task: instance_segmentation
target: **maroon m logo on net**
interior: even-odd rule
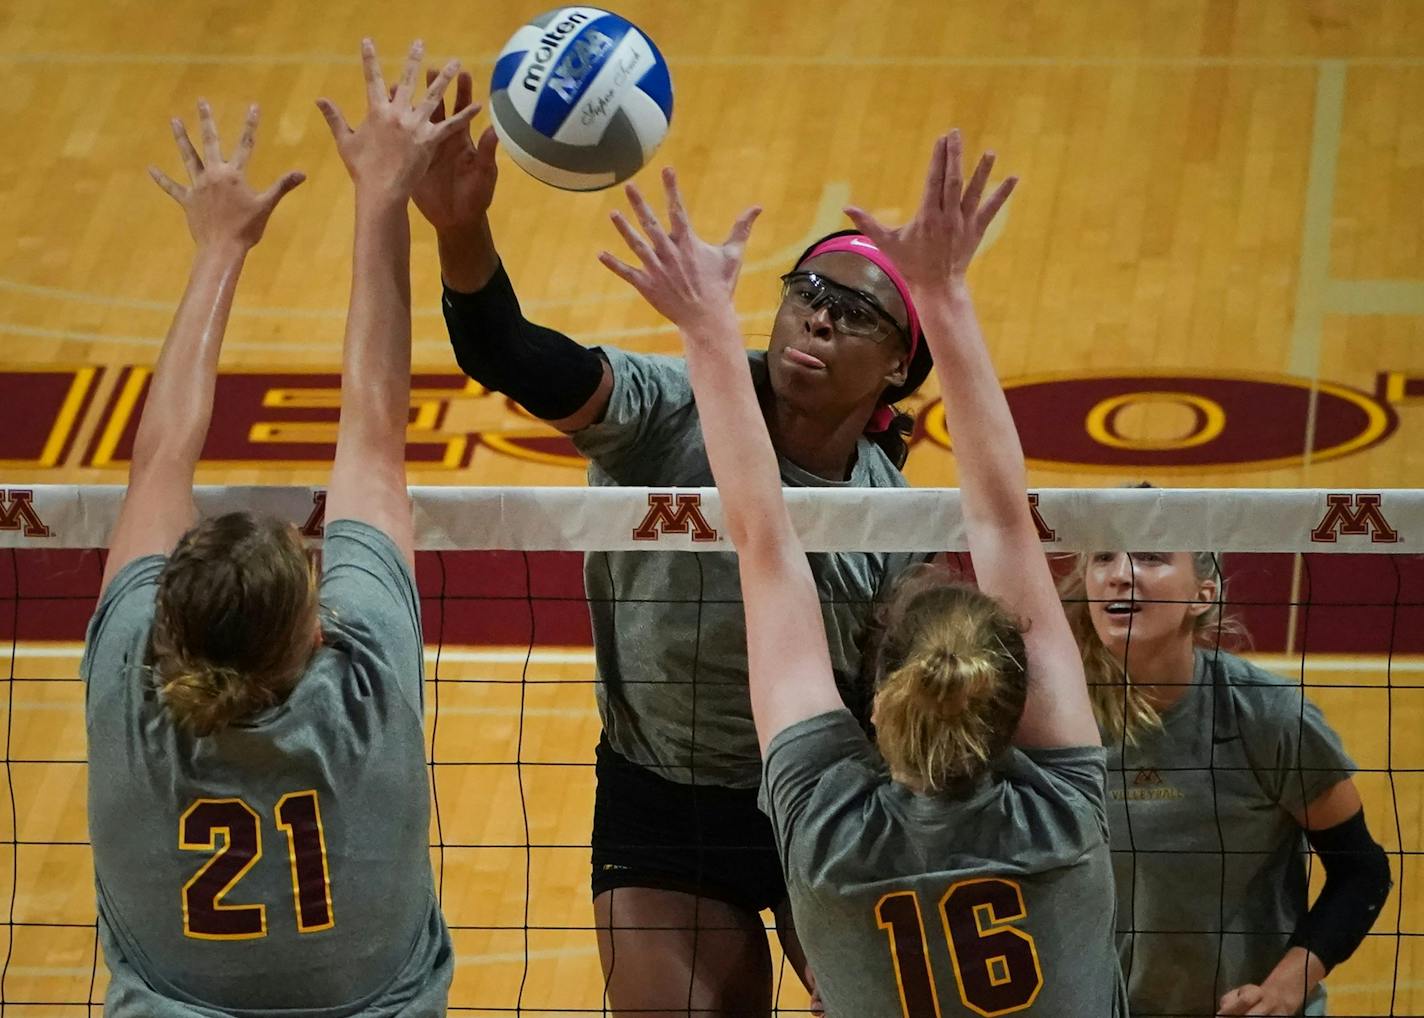
[[[25,537],[48,537],[52,535],[52,531],[42,520],[33,506],[33,490],[6,490],[0,489],[0,530],[22,530]]]
[[[1039,495],[1035,493],[1029,493],[1028,498],[1032,518],[1041,542],[1050,542],[1056,540],[1056,531],[1047,525],[1040,513],[1039,506]]]
[[[307,519],[300,527],[300,532],[304,537],[319,538],[324,535],[324,519],[326,508],[326,491],[322,490],[313,493],[313,507]]]
[[[643,541],[656,541],[661,535],[674,533],[691,534],[692,540],[700,542],[715,541],[718,536],[717,531],[709,525],[701,511],[701,494],[650,493],[648,497],[649,510],[632,533],[633,539]]]
[[[1378,493],[1332,494],[1326,496],[1327,510],[1321,521],[1311,532],[1311,541],[1319,543],[1336,543],[1337,534],[1356,536],[1370,535],[1371,543],[1395,543],[1400,540],[1397,531],[1389,525],[1381,510],[1381,497]]]

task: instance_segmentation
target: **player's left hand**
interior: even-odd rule
[[[417,80],[425,51],[420,39],[412,43],[400,80],[394,88],[386,87],[372,39],[362,40],[362,60],[367,89],[367,118],[353,130],[333,101],[323,97],[316,101],[331,131],[340,156],[356,186],[357,193],[404,203],[408,200],[444,141],[454,134],[468,131],[468,124],[481,107],[473,102],[440,121],[431,117],[461,65],[451,59],[431,81],[422,97],[416,100]]]
[[[191,186],[180,185],[155,165],[147,169],[153,180],[183,208],[190,232],[199,248],[231,244],[245,252],[260,241],[270,216],[282,198],[306,179],[302,172],[287,172],[262,193],[255,192],[245,179],[245,166],[254,148],[259,111],[255,104],[249,107],[243,131],[230,159],[224,159],[212,111],[205,99],[197,104],[203,153],[199,156],[181,119],[172,118],[171,129]]]
[[[654,308],[683,330],[694,329],[710,315],[725,315],[730,309],[747,241],[761,207],[748,208],[734,223],[726,241],[716,245],[703,240],[694,232],[680,195],[674,171],[667,167],[661,174],[667,197],[670,228],[666,230],[638,188],[630,183],[624,190],[644,233],[640,234],[618,210],[611,213],[612,222],[643,266],[635,269],[606,251],[599,253],[600,262],[635,288]]]
[[[1276,986],[1269,982],[1261,985],[1248,984],[1235,988],[1224,995],[1219,1003],[1218,1016],[1285,1016],[1289,1018],[1299,1014],[1304,1004],[1304,986],[1299,986],[1292,989]]]
[[[858,207],[846,207],[845,212],[855,225],[893,261],[917,296],[929,297],[950,284],[962,283],[970,263],[991,222],[1014,189],[1017,177],[1006,178],[985,201],[983,194],[996,158],[992,152],[984,153],[966,187],[962,175],[962,141],[956,129],[936,141],[920,205],[911,221],[897,228],[889,228]]]

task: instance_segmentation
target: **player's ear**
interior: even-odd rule
[[[1209,611],[1217,601],[1220,589],[1218,580],[1215,576],[1199,580],[1195,598],[1189,608],[1189,613],[1194,617],[1199,617]]]
[[[907,379],[910,365],[910,355],[905,351],[885,375],[883,381],[886,388],[897,388],[905,383]]]

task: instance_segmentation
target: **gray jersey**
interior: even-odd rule
[[[748,694],[745,622],[734,553],[640,552],[590,553],[584,569],[598,669],[597,700],[610,745],[622,756],[676,781],[755,789],[760,782],[760,757]],[[707,486],[714,484],[684,359],[605,350],[614,378],[609,405],[603,420],[573,435],[576,446],[591,460],[588,476],[592,485]],[[909,555],[839,553],[808,556],[824,609],[825,628],[836,679],[847,705],[863,711],[867,701],[865,684],[860,681],[860,643],[868,610],[881,587],[915,559]],[[906,481],[877,446],[862,437],[849,481],[827,481],[781,459],[782,480],[788,486],[905,487]],[[768,384],[764,351],[748,354],[759,390]]]
[[[1351,774],[1355,767],[1317,708],[1304,698],[1300,685],[1282,680],[1230,654],[1198,651],[1194,684],[1184,699],[1164,713],[1162,730],[1147,733],[1137,747],[1113,747],[1109,753],[1110,822],[1119,900],[1120,951],[1134,1016],[1215,1015],[1220,996],[1241,984],[1262,982],[1286,951],[1288,938],[1308,909],[1307,843],[1292,814]],[[1305,1014],[1325,1014],[1323,987],[1310,998]]]
[[[147,556],[124,567],[111,582],[90,623],[83,666],[89,751],[89,820],[97,887],[99,928],[111,976],[106,1015],[169,1018],[200,1015],[443,1016],[454,963],[451,942],[435,898],[429,856],[429,813],[423,730],[423,655],[418,600],[410,571],[388,537],[367,525],[343,519],[327,525],[321,586],[325,641],[287,701],[213,737],[193,739],[177,733],[144,666],[163,556]]]
[[[1007,752],[975,787],[962,795],[921,796],[890,780],[881,757],[848,713],[838,710],[791,726],[776,736],[768,748],[762,802],[776,832],[797,930],[831,1018],[950,1018],[1012,1014],[1109,1018],[1127,1013],[1114,942],[1112,875],[1104,810],[1104,752],[1098,747]]]

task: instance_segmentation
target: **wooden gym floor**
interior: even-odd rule
[[[704,4],[622,0],[617,7],[654,37],[669,60],[677,99],[672,131],[656,162],[678,166],[697,224],[716,234],[748,203],[765,204],[737,299],[752,344],[768,329],[780,274],[808,239],[840,225],[839,208],[851,199],[891,218],[909,213],[933,136],[954,125],[1023,181],[973,276],[981,314],[1018,416],[1037,485],[1114,485],[1142,477],[1189,486],[1418,487],[1424,469],[1424,5],[1408,0],[898,0],[727,0]],[[334,429],[334,387],[349,276],[350,189],[312,100],[325,93],[359,117],[358,38],[371,33],[390,62],[418,35],[434,57],[461,56],[481,80],[507,35],[554,0],[452,4],[253,0],[188,3],[10,0],[0,12],[0,237],[0,402],[0,483],[121,483],[137,403],[183,281],[190,245],[178,213],[143,174],[149,162],[177,170],[166,121],[206,95],[231,135],[250,100],[265,111],[252,171],[260,181],[295,166],[312,178],[281,209],[247,267],[224,353],[223,438],[200,471],[201,483],[320,483]],[[12,763],[19,860],[0,859],[0,902],[18,870],[3,999],[4,1014],[59,1018],[102,998],[87,851],[84,842],[83,767]],[[617,240],[605,217],[620,195],[556,193],[505,162],[493,219],[501,250],[529,313],[587,342],[674,353],[676,334],[593,259]],[[580,484],[583,468],[558,437],[457,376],[439,315],[435,239],[417,216],[413,257],[418,397],[431,407],[412,428],[413,484]],[[453,1005],[477,1009],[544,1009],[598,1007],[600,981],[589,931],[461,931]],[[13,652],[11,759],[83,758],[80,686],[24,680],[74,674],[74,645],[27,644]],[[439,853],[451,923],[524,926],[524,849],[447,849]],[[1374,941],[1329,980],[1333,1014],[1424,1014],[1418,937]],[[511,768],[441,774],[441,838],[448,844],[523,844],[519,791]],[[1419,691],[1396,690],[1391,731],[1367,691],[1340,688],[1316,696],[1365,766],[1421,767]],[[437,758],[513,759],[519,686],[443,685]],[[524,760],[590,759],[598,724],[586,685],[534,685],[522,713]],[[525,767],[531,841],[544,846],[587,843],[593,776],[582,768]],[[586,850],[533,849],[527,925],[588,927]],[[1361,777],[1374,826],[1389,849],[1424,849],[1424,790],[1415,773]],[[913,404],[922,421],[907,473],[915,485],[955,484],[930,385]],[[1424,934],[1424,869],[1408,858],[1380,928]],[[446,648],[443,676],[517,676],[525,648]],[[587,677],[587,648],[540,649],[533,677]],[[1310,663],[1309,682],[1383,675],[1380,658]],[[1396,662],[1396,680],[1418,682],[1418,662]],[[789,971],[782,1006],[805,1004]]]

